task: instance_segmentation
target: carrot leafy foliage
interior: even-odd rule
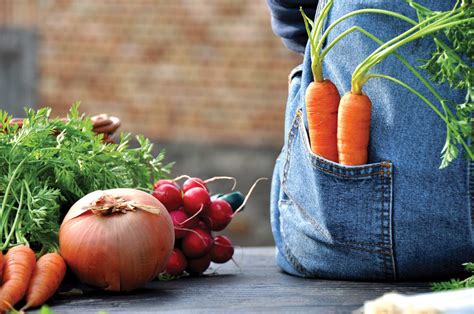
[[[474,263],[470,262],[472,263],[467,263],[463,264],[465,268],[465,270],[471,273],[472,275],[462,280],[458,279],[452,279],[448,281],[442,282],[433,283],[432,285],[432,289],[436,291],[452,290],[457,289],[466,288],[470,288],[474,287]]]
[[[62,209],[66,209],[84,195],[96,190],[124,187],[144,189],[150,189],[153,181],[166,177],[172,164],[164,165],[164,150],[155,157],[152,153],[153,145],[144,136],[137,136],[138,147],[131,147],[130,142],[131,138],[130,134],[122,134],[118,144],[103,144],[103,135],[96,135],[92,130],[91,119],[79,114],[78,103],[72,106],[68,116],[68,121],[50,118],[50,109],[44,108],[37,110],[27,109],[22,129],[10,122],[12,118],[4,110],[0,112],[0,251],[19,244],[29,244],[42,253],[57,250],[59,223]]]
[[[474,108],[474,71],[472,65],[474,58],[474,45],[472,45],[474,34],[474,6],[471,0],[464,0],[461,4],[462,16],[467,22],[450,27],[444,28],[433,34],[435,46],[436,47],[429,59],[421,60],[422,65],[418,66],[426,71],[432,81],[439,84],[448,84],[450,88],[460,90],[465,93],[465,98],[463,103],[457,104],[450,100],[444,100],[444,105],[454,107],[455,109],[455,115],[445,117],[451,122],[451,126],[456,129],[458,136],[449,131],[442,152],[442,167],[446,166],[458,156],[459,152],[457,146],[459,142],[459,136],[469,139],[472,135],[472,112]],[[420,22],[441,14],[441,12],[433,11],[428,8],[421,5],[412,0],[407,0],[408,4],[416,10],[417,16]]]

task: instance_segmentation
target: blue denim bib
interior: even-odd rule
[[[277,250],[277,262],[284,271],[298,276],[358,280],[428,280],[457,275],[462,269],[462,263],[474,261],[473,212],[470,162],[462,156],[445,169],[440,169],[440,152],[444,144],[446,127],[440,118],[416,96],[392,82],[374,78],[365,85],[364,91],[372,100],[372,120],[369,150],[369,164],[360,166],[344,166],[315,155],[310,149],[306,123],[304,97],[306,88],[312,80],[309,51],[307,46],[303,64],[292,71],[286,112],[284,145],[274,169],[271,199],[271,223]],[[333,48],[324,60],[324,75],[335,83],[342,95],[350,90],[351,75],[356,66],[378,46],[360,33],[352,33]],[[352,17],[337,26],[328,38],[330,42],[341,32],[354,25],[359,25],[385,41],[411,27],[404,22],[384,15],[365,14]],[[327,25],[346,13],[363,8],[377,8],[396,11],[416,20],[415,12],[403,1],[336,1],[330,12]],[[417,89],[437,104],[417,78],[394,57],[389,57],[374,68],[373,72],[387,74],[400,79]],[[398,50],[413,65],[417,65],[420,58],[428,58],[434,47],[432,38],[426,37],[405,46]],[[464,96],[446,86],[436,86],[442,96],[460,102]],[[452,8],[453,1],[437,1],[435,9],[444,10]],[[433,8],[433,1],[424,1],[427,6]]]

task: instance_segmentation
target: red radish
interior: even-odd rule
[[[232,208],[230,204],[224,200],[220,199],[212,200],[210,207],[204,212],[205,217],[207,218],[212,231],[220,231],[224,229],[231,221],[233,216],[233,212]]]
[[[182,238],[186,235],[187,231],[183,229],[189,229],[197,225],[197,218],[189,219],[189,217],[184,211],[178,210],[177,210],[170,212],[170,214],[174,227],[175,237],[177,239]]]
[[[182,241],[182,249],[185,256],[189,258],[195,258],[200,257],[208,253],[213,243],[212,238],[209,233],[199,228],[194,228],[186,234]]]
[[[211,202],[209,194],[205,189],[199,187],[195,187],[188,190],[184,193],[183,200],[185,212],[191,216],[195,214],[201,210],[205,211],[209,206]]]
[[[198,221],[197,226],[201,229],[211,234],[210,223],[209,219],[206,218],[208,217],[201,217]]]
[[[173,180],[163,179],[159,179],[153,186],[154,191],[156,189],[160,186],[165,184],[169,184],[173,185],[179,189],[180,189],[180,186]]]
[[[181,190],[174,185],[170,184],[162,184],[155,189],[152,194],[155,198],[159,200],[166,208],[170,212],[178,209],[183,203],[182,194]]]
[[[199,187],[205,189],[206,191],[210,191],[209,190],[206,183],[201,179],[196,177],[192,177],[194,178],[188,178],[183,184],[183,192],[185,192],[191,189],[192,188]]]
[[[210,266],[211,260],[209,254],[208,254],[198,258],[188,260],[188,264],[186,270],[189,274],[194,275],[200,275]]]
[[[234,248],[232,245],[232,243],[228,237],[221,235],[214,237],[213,244],[209,253],[209,254],[211,258],[212,262],[219,263],[224,263],[230,260],[232,257],[234,253]]]
[[[187,261],[184,255],[180,249],[176,248],[175,247],[163,271],[165,273],[173,276],[177,276],[181,275],[186,268],[187,266]]]

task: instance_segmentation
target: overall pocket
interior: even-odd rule
[[[327,278],[389,280],[396,279],[392,243],[392,164],[388,161],[358,166],[344,166],[315,155],[310,149],[309,140],[300,108],[296,114],[289,133],[286,154],[283,166],[282,182],[279,201],[280,217],[280,227],[285,248],[286,259],[303,275]]]

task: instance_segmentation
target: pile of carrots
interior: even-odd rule
[[[4,257],[0,251],[0,278],[2,284],[0,288],[0,313],[3,313],[11,309],[20,301],[25,297],[26,302],[21,311],[44,304],[58,289],[66,273],[66,265],[63,258],[57,253],[49,253],[42,256],[37,260],[35,254],[32,249],[24,245],[19,245],[10,249]]]

